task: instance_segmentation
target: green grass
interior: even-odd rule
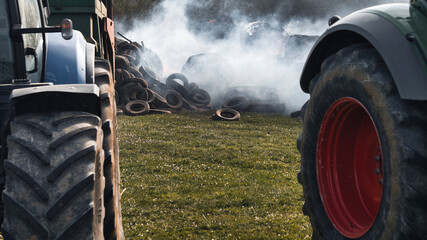
[[[242,115],[241,121],[235,122],[212,121],[209,113],[183,113],[168,115],[152,115],[133,117],[119,116],[119,134],[122,186],[122,213],[126,239],[308,239],[311,234],[311,228],[307,217],[303,216],[301,209],[303,202],[302,187],[297,183],[296,175],[299,168],[299,154],[296,148],[296,139],[301,130],[301,121],[283,116],[246,113]]]

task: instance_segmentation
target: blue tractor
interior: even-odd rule
[[[0,0],[0,106],[1,144],[0,185],[2,191],[0,209],[0,217],[2,221],[1,233],[5,239],[124,239],[121,220],[120,203],[117,127],[114,82],[114,31],[111,32],[112,20],[112,1],[88,1],[94,3],[93,12],[99,26],[111,26],[96,28],[103,41],[92,41],[80,32],[73,29],[73,22],[65,18],[60,25],[53,27],[47,26],[47,18],[50,12],[47,0]]]

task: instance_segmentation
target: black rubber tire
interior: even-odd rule
[[[308,103],[304,105],[301,113],[304,121],[302,133],[297,141],[298,148],[301,153],[301,169],[298,175],[298,180],[302,184],[305,197],[303,212],[309,216],[313,231],[313,239],[349,239],[339,232],[328,217],[321,199],[317,178],[316,159],[316,148],[321,125],[325,114],[336,100],[349,97],[360,102],[369,114],[377,130],[383,156],[383,165],[384,171],[383,190],[378,212],[371,227],[358,239],[424,239],[427,235],[427,193],[427,125],[426,102],[401,100],[390,73],[380,56],[370,45],[364,44],[344,48],[324,61],[321,68],[321,73],[312,80],[310,93],[311,97]]]
[[[192,102],[188,101],[187,100],[183,98],[182,100],[183,100],[182,104],[182,108],[187,110],[194,111],[198,110],[198,107],[194,104]]]
[[[112,77],[111,67],[109,61],[101,58],[95,58],[95,82],[100,90],[100,94],[102,129],[104,133],[103,148],[105,153],[104,170],[106,185],[104,195],[105,202],[104,203],[105,209],[104,232],[105,239],[124,239],[124,235],[122,223],[121,208],[119,154],[118,136],[117,111],[115,101],[114,79]]]
[[[170,108],[175,109],[179,109],[182,107],[183,103],[183,99],[181,95],[176,91],[172,90],[168,90],[170,91],[167,91],[164,98],[165,98],[170,107]]]
[[[290,117],[293,118],[297,118],[301,117],[301,110],[297,111],[295,111],[291,113],[290,112]]]
[[[171,87],[161,82],[157,81],[155,82],[149,82],[149,88],[153,91],[157,93],[162,96],[165,96],[166,92],[170,90],[174,90]]]
[[[131,92],[133,93],[129,95],[130,99],[131,100],[138,100],[147,101],[150,96],[149,95],[147,89],[141,88],[140,91]]]
[[[238,97],[234,97],[225,101],[222,106],[224,108],[230,108],[234,109],[238,111],[244,111],[248,108],[249,104],[249,101],[247,97],[245,96],[236,96]]]
[[[154,101],[155,97],[154,93],[151,89],[147,88],[146,90],[148,95],[147,94],[147,98],[146,102],[150,103]]]
[[[148,86],[148,84],[143,78],[139,77],[134,77],[132,78],[127,78],[123,80],[122,79],[122,84],[123,86],[127,84],[133,82],[131,83],[136,83],[140,86],[144,88],[147,88]]]
[[[240,119],[240,113],[237,111],[233,109],[229,108],[221,108],[223,109],[218,109],[212,117],[213,120],[233,121],[239,121]]]
[[[115,71],[115,89],[119,89],[124,85],[123,82],[125,79],[133,78],[134,76],[128,70],[119,68],[116,68]]]
[[[124,110],[123,108],[123,112],[127,115],[131,116],[142,115],[146,114],[150,111],[150,107],[148,103],[144,101],[140,100],[133,100],[135,101],[131,101],[126,104]]]
[[[130,64],[128,58],[127,58],[124,56],[120,55],[116,55],[115,58],[115,66],[116,68],[129,69]]]
[[[132,73],[134,76],[139,78],[143,78],[143,77],[142,73],[137,69],[139,68],[137,68],[131,64],[129,67],[129,69],[128,69],[130,73]]]
[[[167,101],[161,96],[158,93],[154,92],[153,93],[154,97],[153,101],[150,102],[150,107],[154,109],[159,108],[168,108],[170,107]]]
[[[58,113],[43,113],[19,115],[11,122],[11,134],[8,138],[8,157],[4,165],[6,173],[6,187],[3,193],[5,208],[4,221],[2,227],[2,234],[5,239],[103,239],[103,223],[105,211],[103,204],[105,181],[103,176],[104,152],[102,148],[103,138],[101,119],[95,115],[82,112],[60,112]]]
[[[209,104],[211,101],[211,97],[209,93],[206,90],[202,89],[199,88],[198,90],[190,100],[195,103],[198,104],[205,105],[205,106]]]
[[[174,81],[172,83],[172,80],[179,80],[183,83],[179,85],[181,85],[187,88],[189,83],[189,82],[186,76],[180,73],[171,73],[173,74],[169,75],[165,82],[169,85],[171,86],[171,84],[174,85],[177,83],[179,84],[178,82]]]
[[[118,46],[118,54],[128,54],[133,56],[134,58],[135,56],[136,62],[140,63],[139,62],[141,58],[141,54],[140,47],[139,43],[135,42],[129,43],[130,42],[126,42]]]
[[[132,55],[128,54],[124,53],[126,54],[121,54],[121,56],[123,56],[127,58],[129,62],[135,65],[136,65],[140,64],[138,63],[136,57]]]
[[[146,94],[146,89],[142,87],[137,83],[133,82],[129,82],[131,83],[128,83],[119,89],[120,103],[126,104],[127,103],[132,100],[138,100],[131,97],[140,94],[144,95],[145,92]],[[139,100],[143,100],[145,99],[141,99]]]
[[[189,83],[187,88],[189,92],[189,98],[191,98],[199,91],[199,87],[198,84],[197,84],[193,82],[192,82],[190,83]]]

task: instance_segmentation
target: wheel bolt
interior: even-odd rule
[[[379,174],[380,173],[380,169],[378,168],[376,168],[375,171],[376,174]]]
[[[383,179],[379,179],[379,184],[383,185],[381,184],[383,184]]]

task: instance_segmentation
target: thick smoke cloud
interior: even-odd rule
[[[180,72],[182,67],[190,56],[202,53],[215,53],[226,59],[227,68],[232,69],[232,73],[228,70],[224,77],[218,77],[218,70],[213,70],[200,74],[206,77],[189,80],[197,83],[212,95],[214,107],[219,107],[224,98],[224,94],[231,89],[243,86],[247,89],[264,89],[263,96],[258,96],[261,100],[267,95],[278,95],[278,101],[286,104],[287,113],[297,110],[309,97],[300,90],[299,83],[299,77],[306,57],[312,45],[311,41],[306,44],[300,44],[306,40],[305,36],[319,35],[326,30],[328,18],[333,15],[339,15],[344,16],[359,9],[381,3],[400,2],[408,2],[404,1],[379,0],[375,1],[361,0],[330,0],[326,1],[302,0],[261,1],[257,0],[211,0],[201,1],[179,0],[164,0],[155,9],[152,16],[143,20],[135,19],[132,26],[117,24],[117,30],[135,41],[144,41],[145,46],[155,51],[163,61],[165,73],[164,77],[173,72]],[[262,33],[261,30],[249,44],[245,44],[245,39],[249,34],[241,29],[245,24],[260,20],[269,24]],[[215,64],[210,60],[206,60],[206,66],[211,66]]]

